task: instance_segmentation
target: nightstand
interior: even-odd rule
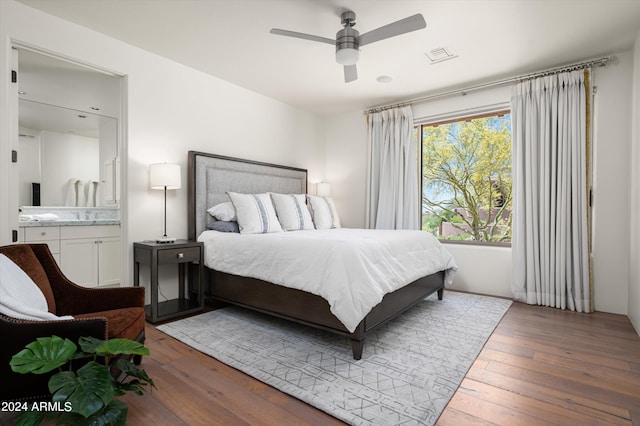
[[[145,265],[150,268],[150,304],[145,306],[146,317],[149,322],[154,323],[196,312],[202,311],[204,307],[203,264],[203,243],[194,241],[178,240],[174,243],[134,242],[134,286],[140,286],[139,280],[140,264]],[[158,302],[159,289],[158,284],[158,266],[163,265],[178,264],[178,298]],[[187,283],[189,288],[187,292]]]

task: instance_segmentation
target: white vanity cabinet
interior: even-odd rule
[[[101,225],[97,226],[60,226],[60,265],[63,272],[71,281],[86,287],[119,286],[121,282],[121,246],[120,227],[116,225]]]
[[[56,226],[44,226],[40,227],[26,227],[22,229],[21,235],[23,236],[22,241],[26,243],[46,243],[59,266],[60,264],[60,227]]]

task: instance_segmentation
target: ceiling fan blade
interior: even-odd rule
[[[274,28],[269,31],[273,34],[291,37],[320,42],[333,45],[335,46],[336,42],[335,40],[323,37],[302,33],[291,31]]]
[[[359,38],[359,45],[362,46],[378,41],[413,31],[425,28],[426,26],[426,22],[421,14],[416,14],[411,16],[378,28],[363,34]]]
[[[357,68],[355,64],[353,65],[345,65],[344,67],[344,71],[345,83],[346,83],[357,80]]]

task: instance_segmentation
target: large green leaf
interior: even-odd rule
[[[57,425],[90,426],[125,426],[127,413],[128,408],[126,404],[118,400],[114,400],[105,407],[96,413],[87,418],[85,418],[76,413],[64,413],[58,420]]]
[[[54,374],[49,381],[49,390],[53,395],[52,402],[58,402],[69,401],[72,407],[72,411],[88,417],[100,410],[110,402],[115,397],[114,386],[114,380],[108,371],[104,366],[93,361],[90,362],[78,369],[77,373],[72,371],[67,371]]]
[[[149,355],[149,350],[140,343],[127,339],[122,339],[116,338],[104,342],[95,349],[97,354],[101,356],[126,355],[138,355],[145,356]]]
[[[77,348],[73,342],[67,339],[63,339],[57,336],[39,338],[35,341],[27,345],[25,349],[14,355],[10,361],[10,365],[13,371],[19,373],[23,374],[27,373],[42,374],[49,372],[67,363],[73,356]]]
[[[111,425],[114,426],[125,426],[128,408],[126,404],[117,400],[113,400],[110,404],[105,407],[99,415],[96,415],[92,422],[86,424],[88,425],[107,426]]]
[[[16,426],[39,426],[45,419],[45,413],[38,411],[26,411],[22,412],[16,420]]]
[[[84,353],[93,354],[97,353],[97,348],[104,343],[104,340],[89,336],[90,337],[81,337],[78,342],[80,347]]]

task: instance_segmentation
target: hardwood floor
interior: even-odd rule
[[[627,317],[603,313],[581,314],[554,309],[514,303],[492,335],[439,420],[440,425],[480,424],[521,425],[581,425],[588,424],[621,425],[640,424],[640,340]]]
[[[602,313],[582,314],[514,303],[492,335],[439,420],[438,425],[496,424],[501,425],[578,425],[591,424],[614,425],[640,425],[640,340],[627,317]],[[147,343],[152,356],[144,359],[143,366],[155,381],[158,388],[142,397],[131,395],[123,398],[129,405],[128,425],[307,425],[340,425],[340,421],[298,400],[280,392],[177,341],[147,325]]]

